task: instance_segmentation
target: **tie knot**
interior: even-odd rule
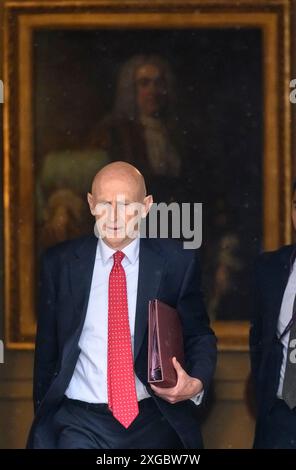
[[[116,251],[113,255],[114,260],[114,264],[121,264],[121,262],[125,255],[122,251]]]

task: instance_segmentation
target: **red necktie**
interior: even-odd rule
[[[139,413],[135,384],[132,349],[128,313],[126,278],[125,272],[121,262],[125,255],[120,250],[113,254],[114,262],[109,278],[108,326],[108,405],[115,418],[127,429]]]

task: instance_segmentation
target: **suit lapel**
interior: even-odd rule
[[[70,287],[73,298],[74,308],[73,325],[67,341],[64,348],[63,357],[65,358],[78,341],[85,319],[90,292],[93,271],[94,267],[97,244],[98,240],[94,235],[85,240],[75,251],[72,258],[69,262]]]
[[[134,341],[134,361],[136,359],[141,347],[146,331],[148,324],[148,301],[156,298],[158,291],[162,274],[164,269],[165,261],[163,257],[160,253],[152,249],[152,242],[151,240],[140,238],[139,266],[138,289],[137,295],[135,328]]]
[[[270,288],[273,293],[273,314],[271,320],[271,338],[275,335],[283,297],[290,274],[290,270],[295,258],[294,253],[296,248],[292,247],[291,248],[282,253],[281,254],[280,258],[274,267],[274,272]]]
[[[73,328],[64,349],[64,359],[76,344],[79,338],[85,319],[90,292],[92,277],[94,266],[97,243],[97,238],[94,236],[86,240],[76,251],[69,264],[71,290],[74,301],[74,309]],[[138,290],[137,293],[136,312],[134,342],[134,355],[135,361],[138,354],[146,332],[148,316],[148,304],[149,300],[156,298],[165,264],[165,260],[161,254],[152,248],[152,241],[140,238]]]

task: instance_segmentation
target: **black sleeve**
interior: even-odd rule
[[[55,289],[53,279],[53,275],[50,270],[46,253],[41,260],[41,265],[39,283],[39,287],[37,331],[35,350],[34,367],[33,394],[34,408],[35,412],[46,393],[48,389],[54,374],[56,366],[58,354],[57,340],[56,323],[55,294]]]
[[[262,310],[261,306],[260,285],[261,256],[256,261],[254,266],[252,278],[252,301],[251,322],[249,342],[250,350],[251,372],[253,382],[256,386],[258,379],[258,373],[261,362],[262,350]]]
[[[197,252],[195,252],[185,274],[178,300],[177,309],[180,314],[183,328],[186,365],[186,370],[189,375],[202,381],[205,391],[207,390],[212,379],[215,369],[217,353],[216,338],[209,325],[209,319],[205,307],[202,294],[200,288],[200,266]]]

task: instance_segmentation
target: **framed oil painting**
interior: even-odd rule
[[[36,299],[39,257],[43,250],[63,240],[84,234],[94,229],[85,198],[93,176],[105,164],[114,160],[127,160],[142,170],[156,202],[203,202],[203,237],[201,253],[206,304],[221,349],[247,349],[250,308],[249,280],[253,261],[259,252],[290,241],[289,206],[291,179],[291,131],[289,94],[290,68],[290,1],[246,1],[140,1],[57,1],[5,2],[4,79],[6,93],[4,115],[5,294],[6,344],[14,348],[32,348],[36,325]],[[144,105],[139,98],[137,86],[145,86],[141,72],[146,63],[158,72],[162,93],[157,104],[162,113],[159,125],[166,137],[156,145],[154,123],[144,116]]]

